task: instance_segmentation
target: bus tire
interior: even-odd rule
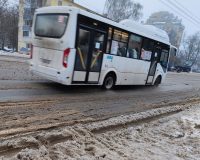
[[[154,84],[155,87],[158,87],[161,83],[161,76],[158,76],[155,81]]]
[[[107,75],[106,76],[104,80],[103,85],[102,87],[107,90],[110,90],[114,88],[116,80],[116,77],[114,73],[110,73]]]

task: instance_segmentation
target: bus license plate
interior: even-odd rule
[[[42,59],[41,57],[41,61],[46,64],[50,64],[51,60],[46,59]]]

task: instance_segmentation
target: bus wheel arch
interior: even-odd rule
[[[104,78],[102,87],[105,89],[109,90],[114,88],[115,85],[117,80],[117,76],[115,72],[113,71],[109,71],[111,72],[108,72]]]
[[[161,84],[162,80],[162,76],[160,75],[159,74],[155,80],[154,85],[155,86],[159,86]]]

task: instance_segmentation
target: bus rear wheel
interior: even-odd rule
[[[103,86],[104,89],[109,90],[114,88],[116,79],[114,75],[113,74],[109,74],[105,77],[104,81]]]
[[[160,85],[161,83],[161,77],[159,77],[161,76],[157,77],[156,81],[154,82],[154,86],[156,86],[156,87]]]

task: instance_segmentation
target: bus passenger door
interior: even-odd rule
[[[151,59],[151,63],[147,79],[146,83],[147,85],[151,85],[153,82],[157,67],[157,66],[161,52],[161,48],[159,47],[157,47],[152,55]]]
[[[91,48],[92,46],[91,51],[88,63],[88,73],[86,79],[87,82],[90,83],[98,83],[100,75],[101,68],[102,64],[103,55],[104,51],[105,33],[96,31],[93,31],[92,43]]]
[[[86,83],[93,84],[98,84],[102,64],[103,54],[105,39],[105,33],[103,32],[97,31],[93,29],[89,28],[79,27],[79,31],[77,41],[77,50],[75,64],[73,79],[73,83],[77,84],[81,83],[88,84]]]

